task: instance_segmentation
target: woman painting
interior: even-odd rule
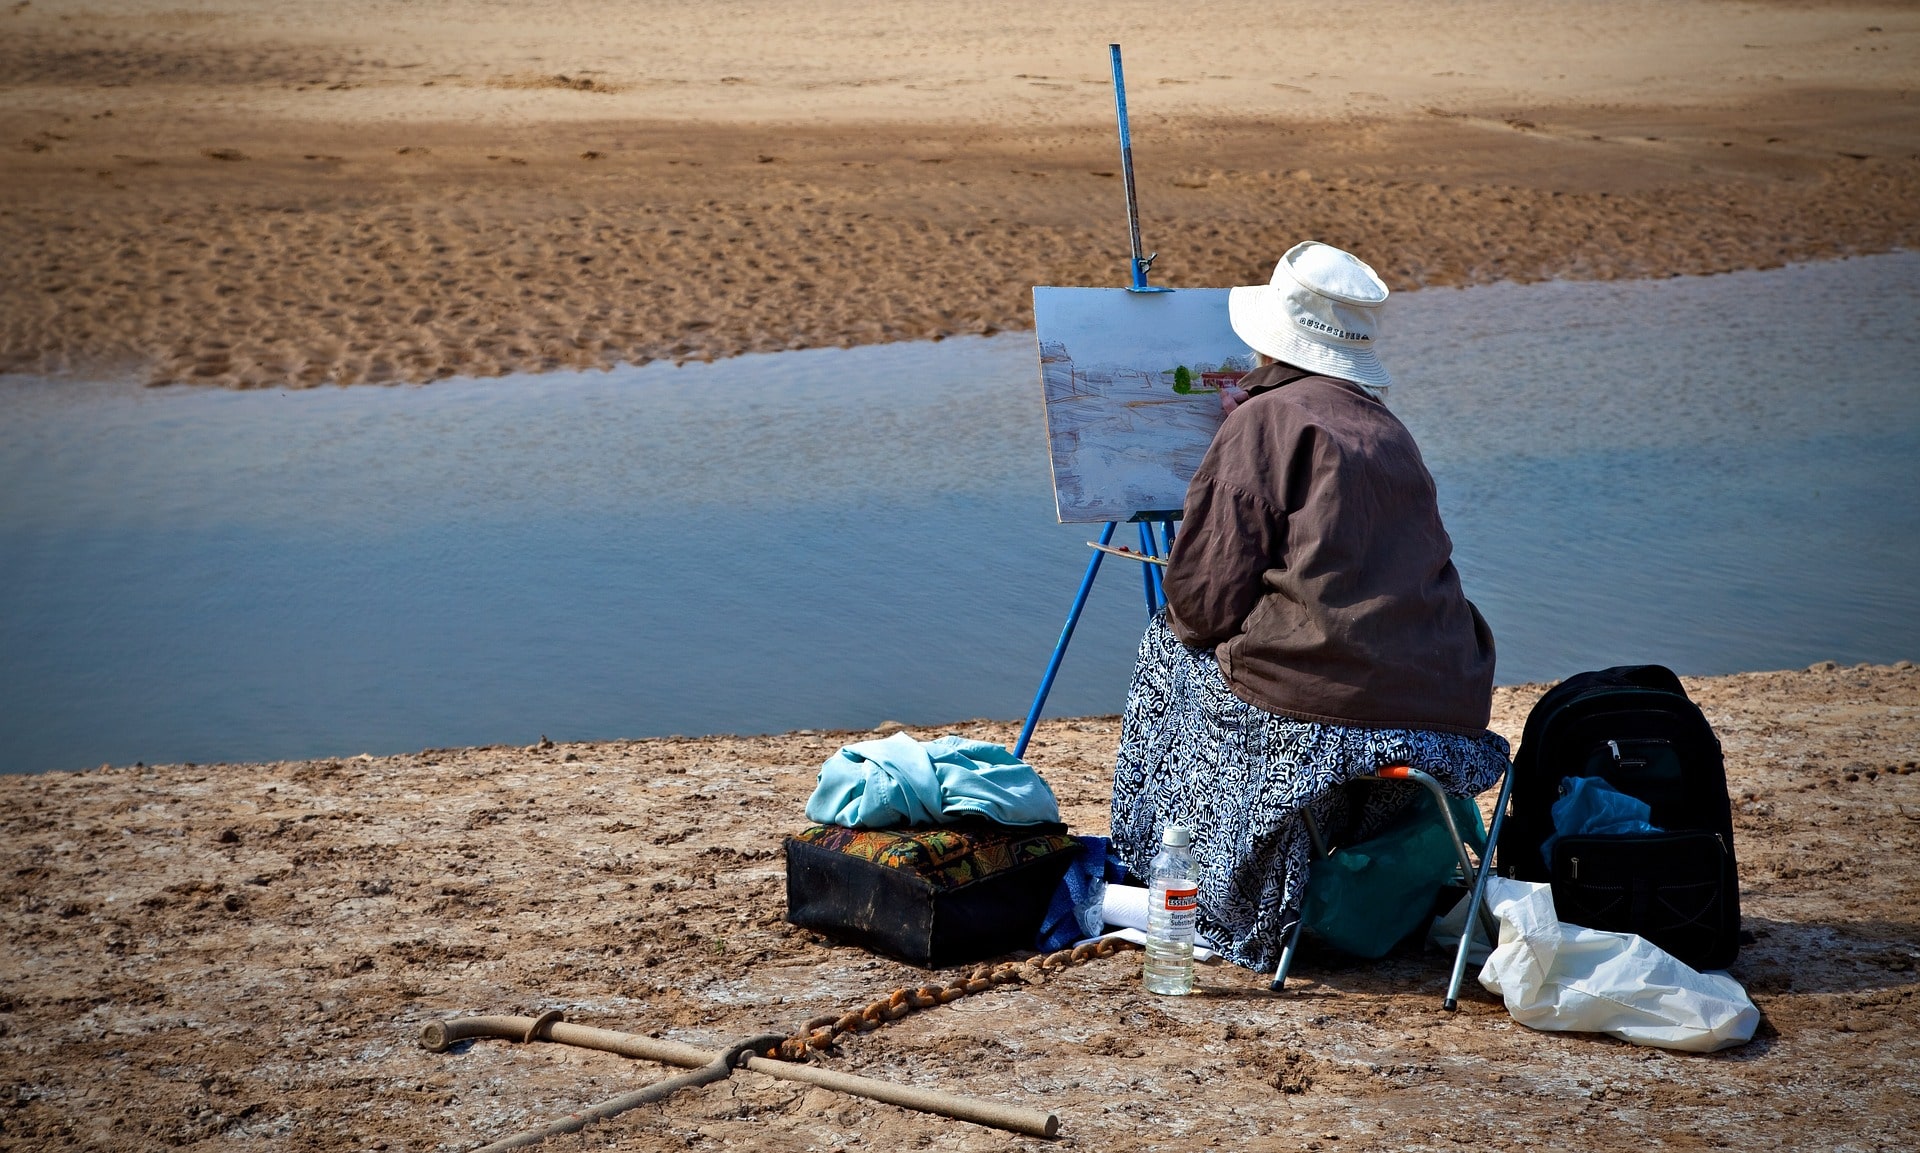
[[[1227,416],[1191,483],[1164,579],[1167,606],[1146,631],[1127,701],[1113,795],[1112,834],[1122,861],[1144,874],[1166,824],[1190,827],[1200,879],[1200,931],[1240,965],[1270,969],[1300,908],[1311,847],[1300,814],[1309,804],[1327,829],[1371,824],[1381,813],[1347,814],[1342,783],[1394,763],[1422,769],[1460,796],[1478,793],[1498,780],[1508,761],[1508,742],[1488,730],[1495,647],[1487,625],[1462,592],[1431,477],[1409,432],[1383,403],[1390,378],[1373,350],[1388,289],[1370,267],[1339,249],[1307,241],[1284,254],[1269,284],[1231,290],[1231,326],[1255,353],[1257,367],[1221,399]]]

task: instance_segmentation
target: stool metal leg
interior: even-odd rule
[[[1277,993],[1284,991],[1284,987],[1298,948],[1304,927],[1305,919],[1303,914],[1296,922],[1288,936],[1270,985],[1270,991]]]
[[[1467,845],[1450,807],[1448,795],[1438,780],[1423,771],[1404,766],[1388,766],[1367,780],[1410,780],[1421,784],[1434,800],[1455,847],[1460,868],[1460,876],[1463,881],[1473,876],[1475,867],[1467,849]]]
[[[1449,1012],[1456,1010],[1474,935],[1475,921],[1482,916],[1491,921],[1491,912],[1486,907],[1484,898],[1497,844],[1503,825],[1513,784],[1513,770],[1510,765],[1505,774],[1488,833],[1486,848],[1482,855],[1469,898],[1469,916],[1463,921],[1462,934],[1443,1006]],[[1498,939],[1490,935],[1489,945]]]
[[[1305,889],[1302,885],[1302,905],[1299,917],[1288,936],[1270,985],[1270,992],[1282,992],[1300,943],[1305,923],[1304,897]],[[1310,807],[1301,809],[1316,859],[1323,858],[1330,853]]]
[[[1450,807],[1444,787],[1433,777],[1423,771],[1402,765],[1391,765],[1362,780],[1397,780],[1414,781],[1424,786],[1439,808],[1442,819],[1456,850],[1462,883],[1470,883],[1476,875],[1476,866],[1469,853],[1466,841]],[[1491,939],[1497,935],[1497,922],[1485,908],[1481,907],[1478,911],[1483,926]],[[1483,851],[1485,856],[1491,856],[1491,840]]]

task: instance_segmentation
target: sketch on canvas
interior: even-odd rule
[[[1217,392],[1250,369],[1250,353],[1228,325],[1227,289],[1204,289],[1145,294],[1119,289],[1036,287],[1034,291],[1037,336],[1058,519],[1063,523],[1118,521],[1179,514],[1188,484],[1221,422]]]

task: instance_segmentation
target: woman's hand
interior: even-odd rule
[[[1229,415],[1240,405],[1250,399],[1250,395],[1244,390],[1234,385],[1228,385],[1221,388],[1219,395],[1220,406],[1223,417]]]

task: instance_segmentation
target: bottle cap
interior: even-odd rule
[[[1164,830],[1160,841],[1165,846],[1182,848],[1190,846],[1192,839],[1190,831],[1186,827],[1179,825],[1169,825]]]

